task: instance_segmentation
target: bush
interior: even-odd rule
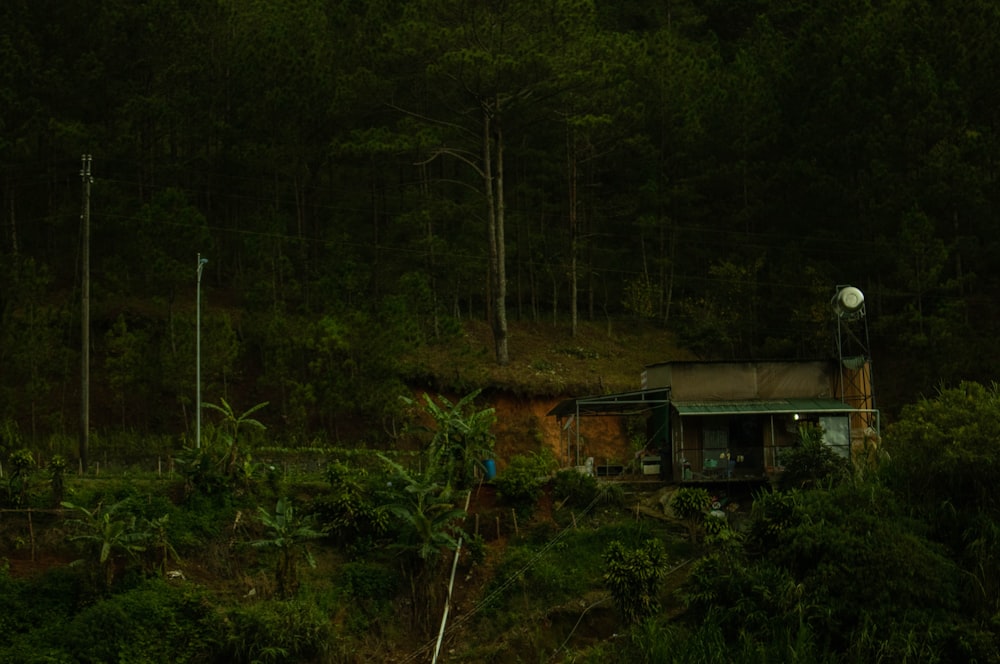
[[[340,571],[339,583],[347,599],[346,605],[353,608],[347,612],[346,623],[352,632],[360,633],[369,629],[374,621],[391,613],[391,601],[395,596],[399,587],[399,575],[394,571],[381,565],[359,562],[350,562],[343,565]]]
[[[73,653],[74,661],[95,662],[198,662],[211,659],[218,648],[218,633],[215,626],[215,614],[207,598],[198,592],[173,587],[156,578],[136,589],[99,602],[85,609],[51,635],[66,653]]]
[[[546,450],[546,452],[536,452],[524,455],[515,455],[506,469],[498,475],[494,482],[497,488],[498,496],[504,503],[518,507],[529,507],[534,505],[541,495],[543,487],[548,480],[550,474],[557,464],[551,452]]]
[[[296,600],[262,602],[235,608],[228,615],[228,632],[225,651],[226,661],[244,663],[262,663],[301,662],[320,657],[328,652],[332,635],[329,618],[313,604]]]
[[[557,472],[554,479],[553,488],[553,495],[556,500],[562,501],[566,505],[582,507],[588,506],[597,496],[599,489],[597,480],[591,475],[572,469],[565,469]]]
[[[667,571],[666,562],[666,553],[662,542],[657,539],[649,539],[639,547],[633,548],[626,547],[621,541],[616,540],[611,542],[604,555],[605,565],[605,582],[626,622],[631,625],[637,624],[659,612],[659,586]]]
[[[12,453],[8,460],[10,470],[8,480],[8,503],[12,506],[18,508],[27,506],[28,496],[33,484],[33,472],[36,466],[33,454],[29,449],[24,448]]]
[[[389,526],[390,515],[383,496],[379,496],[378,485],[385,486],[385,477],[374,476],[362,467],[351,467],[339,462],[332,462],[324,472],[330,485],[330,491],[312,500],[312,508],[323,528],[338,545],[347,551],[358,552],[372,546],[375,540],[386,533]]]
[[[711,497],[705,488],[684,487],[677,490],[670,501],[670,505],[676,517],[682,519],[687,525],[692,542],[697,540],[698,532],[705,515],[711,504]]]
[[[782,462],[785,469],[780,478],[779,486],[783,489],[797,488],[801,489],[814,488],[829,482],[836,482],[849,476],[850,465],[848,459],[842,457],[823,441],[823,429],[818,426],[801,425],[799,444],[784,451]]]

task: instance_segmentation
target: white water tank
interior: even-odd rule
[[[864,296],[861,290],[852,286],[845,286],[838,291],[834,298],[834,307],[840,314],[853,314],[859,312],[862,308],[864,304]]]

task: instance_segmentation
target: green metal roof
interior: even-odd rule
[[[784,399],[772,400],[671,402],[681,416],[713,415],[770,414],[848,413],[858,409],[835,399]]]

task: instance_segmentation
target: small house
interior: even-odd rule
[[[798,443],[802,425],[821,426],[824,443],[846,458],[879,434],[878,413],[871,398],[869,362],[849,362],[833,360],[797,361],[697,361],[668,362],[647,366],[642,375],[642,389],[636,392],[571,399],[560,403],[548,413],[560,419],[567,434],[563,452],[566,464],[578,466],[589,457],[586,436],[580,434],[583,419],[592,416],[644,417],[646,443],[638,451],[631,471],[675,482],[762,481],[782,469],[782,451]]]

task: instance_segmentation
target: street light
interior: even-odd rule
[[[205,258],[202,258],[199,252],[198,257],[197,271],[196,308],[196,448],[200,449],[201,437],[201,337],[200,331],[201,323],[201,301],[200,290],[201,278],[204,266],[209,261]]]

